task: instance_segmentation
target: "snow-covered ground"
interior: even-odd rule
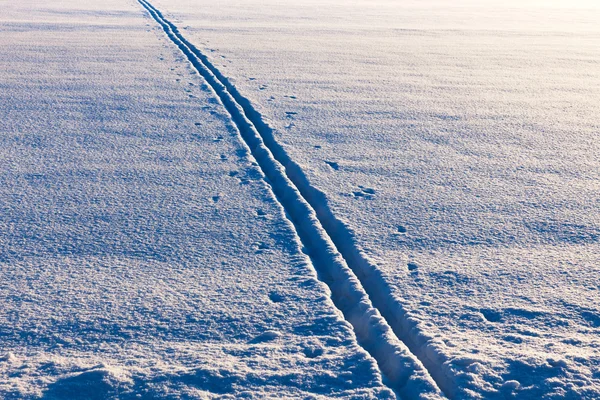
[[[76,1],[40,3],[4,4],[0,25],[0,152],[2,158],[0,289],[0,394],[5,397],[86,398],[128,397],[191,398],[211,397],[392,397],[437,398],[441,389],[449,398],[600,398],[600,122],[600,5],[590,1],[454,1],[232,0]]]
[[[600,102],[600,10],[595,2],[539,2],[343,1],[294,2],[229,0],[206,8],[194,0],[156,0],[153,4],[164,11],[275,128],[275,138],[302,169],[313,187],[326,194],[329,209],[351,232],[340,240],[342,247],[349,237],[361,255],[356,269],[379,268],[383,279],[368,279],[372,298],[380,297],[380,309],[389,305],[389,320],[399,316],[397,331],[426,364],[446,394],[457,398],[498,397],[600,397],[600,295],[600,245],[600,151],[598,109]]]
[[[46,2],[31,1],[4,5],[0,25],[0,158],[3,166],[0,175],[0,399],[210,398],[215,396],[271,398],[390,398],[393,394],[384,384],[373,360],[357,344],[350,327],[331,303],[326,286],[319,282],[294,233],[222,107],[165,39],[160,41],[138,3],[118,1]]]

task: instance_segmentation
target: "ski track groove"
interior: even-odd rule
[[[445,373],[444,365],[446,358],[429,342],[432,338],[423,333],[418,326],[418,321],[410,317],[399,300],[392,295],[389,286],[380,270],[368,260],[356,245],[351,231],[344,223],[335,217],[329,207],[325,194],[312,186],[299,165],[292,161],[281,145],[275,140],[272,128],[264,121],[262,116],[213,65],[204,54],[182,36],[176,26],[167,20],[160,11],[145,0],[137,0],[162,28],[168,37],[182,52],[197,72],[204,78],[227,111],[238,130],[241,137],[260,167],[277,200],[281,204],[312,261],[320,279],[329,286],[333,302],[353,328],[359,343],[376,361],[386,382],[400,397],[408,399],[429,399],[446,397],[455,398],[456,389]]]

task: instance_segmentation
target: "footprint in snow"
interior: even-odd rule
[[[399,234],[403,234],[407,233],[407,228],[405,226],[399,225],[397,228],[397,233]]]
[[[417,264],[413,262],[409,262],[408,264],[407,262],[407,267],[409,271],[416,271],[418,268],[418,264]]]
[[[304,354],[307,358],[315,358],[320,356],[324,353],[324,349],[322,347],[318,347],[314,346],[316,347],[307,347],[303,350]]]
[[[339,171],[339,164],[335,162],[327,161],[324,162],[331,167],[333,169],[337,171],[338,169]]]
[[[245,160],[247,158],[248,154],[247,150],[242,148],[243,149],[239,149],[235,151],[236,155],[240,160],[241,161]]]
[[[268,342],[277,340],[281,337],[281,333],[277,331],[273,330],[268,330],[257,336],[248,342],[252,344]]]
[[[315,358],[320,356],[324,353],[324,349],[320,341],[316,339],[309,339],[303,346],[303,351],[304,355],[308,358]]]
[[[501,322],[502,318],[502,313],[496,310],[490,309],[481,309],[480,312],[487,321],[495,323],[496,322]]]
[[[362,191],[367,194],[374,195],[376,191],[374,189],[370,188],[363,188]]]
[[[355,191],[354,190],[353,195],[358,198],[372,199],[376,193],[375,189],[369,188],[364,187],[359,185],[358,187],[360,190]]]
[[[269,294],[269,298],[272,302],[277,303],[279,303],[284,301],[284,299],[282,295],[276,292],[272,292]]]
[[[584,311],[580,313],[582,318],[591,326],[595,328],[600,327],[600,314],[595,313],[588,311]]]
[[[255,243],[257,249],[256,253],[258,254],[264,252],[264,251],[269,249],[271,247],[267,244],[262,242],[258,242],[260,243]]]

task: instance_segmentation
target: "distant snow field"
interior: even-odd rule
[[[1,2],[0,29],[0,309],[0,399],[208,399],[212,398],[599,399],[600,389],[600,5],[590,1],[232,0],[133,0],[40,1]]]

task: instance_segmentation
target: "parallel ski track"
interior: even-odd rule
[[[145,0],[138,0],[209,85],[230,115],[242,138],[259,165],[278,201],[286,212],[314,264],[320,279],[330,287],[332,300],[353,328],[359,343],[376,361],[387,384],[404,399],[429,399],[445,397],[442,392],[452,399],[455,393],[443,370],[444,358],[429,344],[429,338],[420,331],[416,321],[408,316],[400,301],[392,296],[388,285],[378,268],[367,260],[356,246],[351,232],[344,223],[337,219],[329,208],[325,194],[311,185],[300,167],[292,161],[286,152],[274,138],[273,131],[251,104],[214,66],[203,53],[181,35],[176,26],[163,17],[161,12]]]

